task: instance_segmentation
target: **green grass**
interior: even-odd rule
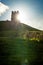
[[[18,25],[17,26],[16,25],[14,26],[14,25],[12,25],[13,22],[10,21],[0,21],[0,65],[25,65],[26,62],[24,61],[27,60],[27,65],[39,65],[41,61],[43,61],[43,41],[37,41],[38,39],[33,38],[33,39],[29,39],[27,37],[26,38],[22,36],[24,36],[25,32],[30,31],[31,32],[33,31],[33,32],[36,32],[37,31],[39,32],[40,30],[37,30],[37,29],[31,27],[24,24],[21,24],[21,23]],[[36,63],[39,62],[39,64]],[[15,26],[17,27],[15,28]],[[40,62],[39,61],[40,61]]]
[[[41,43],[37,41],[31,41],[27,39],[18,38],[14,38],[13,36],[13,38],[5,37],[0,37],[0,42],[1,40],[0,47],[1,51],[0,52],[1,56],[0,54],[0,60],[3,62],[0,62],[0,64],[5,64],[10,65],[8,64],[13,65],[11,64],[16,65],[18,65],[19,62],[19,64],[23,62],[25,63],[25,59],[29,60],[28,61],[28,63],[30,63],[36,60],[38,55],[39,53],[40,55],[39,49],[40,51],[40,44],[43,45],[41,41]]]

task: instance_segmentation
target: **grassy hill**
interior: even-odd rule
[[[19,22],[20,23],[15,22],[17,23],[9,21],[0,21],[0,37],[7,37],[14,38],[19,37],[17,38],[22,38],[26,37],[26,34],[28,34],[28,31],[39,31],[39,30],[31,27]]]
[[[43,65],[42,62],[43,64],[43,41],[39,41],[39,42],[35,40],[34,41],[32,40],[27,39],[23,39],[22,34],[23,36],[25,32],[30,31],[40,31],[36,29],[31,27],[24,24],[19,23],[18,25],[17,23],[17,25],[10,21],[1,21],[0,24],[0,51],[1,49],[0,54],[0,65],[41,65],[42,64]],[[20,37],[21,35],[21,39]],[[26,62],[26,60],[27,60],[27,61]]]
[[[12,30],[18,29],[19,30],[24,30],[35,31],[39,31],[39,30],[31,27],[25,24],[21,23],[16,23],[9,21],[0,21],[0,26],[1,30],[0,28],[1,31]]]

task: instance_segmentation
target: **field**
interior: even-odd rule
[[[0,24],[1,26],[0,26],[0,65],[39,65],[40,64],[41,65],[41,64],[43,65],[42,63],[43,63],[43,40],[40,40],[39,41],[35,39],[34,40],[31,40],[29,39],[29,35],[31,35],[33,39],[33,34],[35,32],[38,30],[32,28],[32,27],[29,27],[23,24],[19,24],[19,25],[18,24],[16,28],[10,24],[10,22],[0,22]],[[28,33],[28,31],[31,31],[32,30],[32,32]],[[37,34],[35,34],[35,37],[38,38],[36,37]],[[41,37],[43,39],[43,37]],[[32,33],[30,34],[30,33]],[[25,36],[23,37],[23,36]],[[39,32],[39,31],[38,32]],[[33,33],[32,32],[33,32]],[[39,33],[38,33],[39,34]],[[43,34],[43,33],[42,34]],[[24,34],[25,34],[25,35]],[[32,35],[31,34],[32,34]],[[27,36],[27,37],[26,37]]]
[[[35,65],[33,64],[37,65],[43,63],[43,41],[39,41],[39,42],[34,40],[34,41],[29,40],[27,39],[17,38],[11,37],[13,38],[7,37],[0,37],[0,42],[1,40],[0,45],[0,65],[2,64],[3,65],[3,64],[6,65],[22,65],[26,64],[27,65],[27,64],[31,65]]]

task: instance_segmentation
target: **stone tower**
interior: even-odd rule
[[[17,16],[19,15],[19,11],[12,11],[11,17],[11,21],[15,23],[18,21]]]

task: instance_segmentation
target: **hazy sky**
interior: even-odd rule
[[[10,9],[5,12],[3,12],[5,13],[0,16],[0,20],[4,20],[9,19],[9,21],[11,17],[10,17],[12,9],[14,12],[14,10],[19,9],[20,9],[26,12],[27,14],[27,24],[33,27],[37,28],[41,30],[43,30],[43,0],[0,0],[1,2],[9,7],[9,8]]]

